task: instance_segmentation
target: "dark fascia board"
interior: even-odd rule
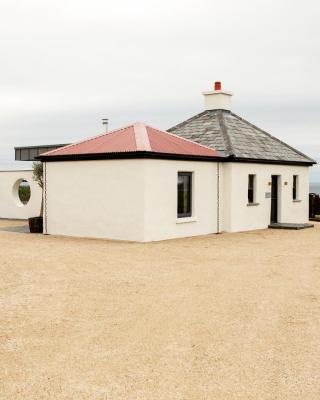
[[[121,159],[137,159],[141,158],[154,159],[180,160],[197,161],[221,161],[225,158],[217,156],[218,157],[210,156],[198,156],[186,155],[163,153],[152,152],[142,151],[138,151],[136,152],[110,153],[83,154],[70,155],[46,156],[45,155],[36,157],[39,160],[43,162],[71,161],[96,160]]]
[[[26,146],[22,146],[14,147],[14,150],[33,149],[44,148],[58,148],[67,146],[69,144],[58,144],[52,145],[52,144],[50,145],[42,145]]]
[[[235,162],[250,163],[269,164],[288,165],[307,166],[311,166],[315,164],[317,164],[317,162],[313,161],[308,162],[298,161],[278,160],[266,159],[244,158],[237,157],[231,156],[229,156],[224,159],[225,162]]]
[[[232,156],[228,157],[200,156],[185,155],[151,152],[140,151],[136,152],[110,153],[83,154],[50,156],[39,156],[35,158],[43,162],[73,161],[94,160],[123,159],[137,159],[139,158],[156,159],[179,160],[192,161],[231,162],[253,163],[287,165],[307,166],[311,166],[317,162],[284,161],[286,160],[268,160],[249,158],[237,158]]]

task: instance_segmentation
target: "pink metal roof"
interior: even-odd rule
[[[46,157],[55,156],[80,155],[136,152],[147,152],[195,156],[214,157],[218,157],[219,153],[215,150],[167,132],[156,129],[141,123],[136,123],[126,127],[108,132],[104,134],[97,136],[60,148],[48,152],[41,155]]]

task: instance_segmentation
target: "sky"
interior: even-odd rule
[[[135,121],[145,122],[164,130],[202,111],[203,105],[202,91],[210,90],[216,80],[222,81],[223,88],[234,93],[232,111],[320,161],[320,23],[320,2],[316,0],[254,0],[170,0],[155,1],[151,0],[119,1],[97,0],[0,0],[0,169],[24,168],[28,164],[14,161],[14,146],[67,143],[103,132],[101,118],[110,118],[110,130]],[[320,168],[316,167],[311,170],[311,180],[320,183]]]

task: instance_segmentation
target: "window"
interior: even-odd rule
[[[177,207],[177,212],[178,218],[190,217],[192,214],[192,172],[178,172],[177,198],[178,202]]]
[[[255,175],[250,174],[249,176],[248,174],[248,202],[249,204],[253,204],[255,201]]]
[[[298,198],[298,175],[293,175],[293,185],[292,196],[293,200],[297,200]]]

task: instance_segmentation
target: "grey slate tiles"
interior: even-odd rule
[[[213,148],[220,152],[221,156],[230,157],[237,159],[243,159],[287,162],[300,163],[314,163],[313,160],[285,143],[274,137],[233,113],[229,111],[219,110],[207,110],[167,130],[172,133]]]

